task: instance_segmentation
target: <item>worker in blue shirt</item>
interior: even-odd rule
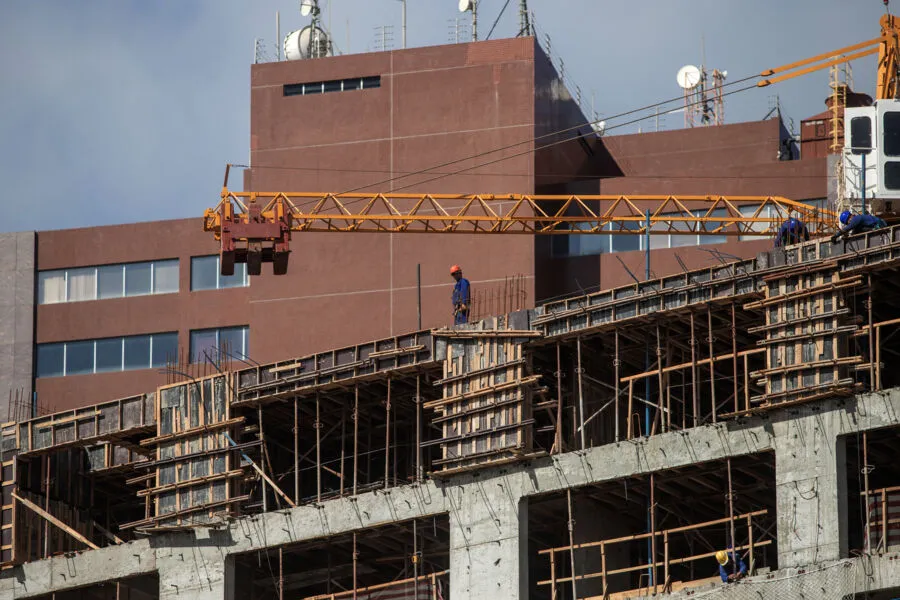
[[[733,550],[729,549],[729,553],[721,550],[716,553],[716,558],[719,564],[719,573],[721,578],[724,583],[734,582],[746,576],[748,571],[747,565]],[[733,561],[734,564],[728,565]],[[737,568],[733,567],[736,563]]]
[[[845,236],[857,234],[882,228],[887,226],[885,222],[880,218],[867,213],[859,214],[853,214],[850,210],[846,210],[841,213],[839,219],[843,227],[832,236],[832,242],[837,241],[841,236]]]
[[[469,281],[462,276],[462,271],[460,265],[453,265],[450,270],[450,274],[456,281],[452,295],[452,300],[454,319],[454,324],[457,325],[467,323],[469,311],[470,299],[470,286]]]
[[[810,238],[808,230],[804,223],[795,217],[791,217],[781,225],[775,240],[775,247],[783,247],[809,240]]]

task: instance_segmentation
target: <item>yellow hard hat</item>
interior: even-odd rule
[[[725,566],[728,562],[728,554],[724,551],[721,550],[716,552],[716,558],[720,565]]]

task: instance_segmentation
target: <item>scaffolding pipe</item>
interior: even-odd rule
[[[619,333],[617,327],[614,332],[615,345],[613,365],[614,367],[614,378],[615,386],[614,390],[615,410],[615,415],[614,419],[615,423],[615,441],[619,442],[620,438],[619,425],[620,416],[619,397],[619,366],[620,362],[619,357]]]
[[[295,503],[300,503],[300,481],[299,458],[299,415],[298,404],[299,400],[295,396],[294,401],[294,415],[293,432],[294,454],[294,499]]]
[[[320,404],[320,399],[318,391],[315,396],[316,412],[315,430],[316,432],[316,475],[317,487],[316,491],[317,503],[321,503],[321,437]]]
[[[574,547],[574,526],[575,522],[573,516],[573,511],[571,489],[567,489],[568,530],[569,541],[570,547]],[[569,551],[570,559],[572,595],[573,600],[578,598],[577,592],[575,562],[574,551]]]
[[[354,388],[353,428],[353,483],[353,495],[356,496],[358,492],[358,434],[359,412],[359,386],[355,383]],[[354,535],[354,545],[355,543],[355,533]]]
[[[385,459],[384,474],[385,477],[384,486],[386,490],[389,486],[390,468],[390,447],[391,405],[391,377],[388,375],[387,382],[387,394],[385,406],[386,410],[385,452]]]
[[[584,425],[585,421],[584,402],[583,396],[582,377],[583,371],[581,349],[581,338],[580,336],[576,339],[577,351],[577,363],[578,385],[579,407],[579,416],[581,449],[586,450],[586,437]]]

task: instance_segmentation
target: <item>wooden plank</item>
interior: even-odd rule
[[[17,500],[35,513],[81,542],[93,549],[99,549],[99,546],[94,544],[84,536],[37,505],[13,492],[12,497]]]
[[[140,441],[141,446],[150,446],[180,439],[185,437],[189,437],[215,430],[229,427],[241,424],[245,421],[245,417],[237,417],[232,419],[175,432]]]

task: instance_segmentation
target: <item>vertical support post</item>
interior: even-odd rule
[[[259,438],[261,444],[260,448],[261,454],[260,466],[264,473],[266,466],[265,462],[266,454],[266,445],[264,433],[263,422],[262,407],[260,403],[258,410]],[[268,512],[267,489],[267,484],[264,477],[261,481],[263,512]]]
[[[583,394],[582,379],[583,370],[581,352],[581,337],[579,336],[576,341],[577,347],[577,366],[578,386],[579,408],[579,424],[581,448],[582,450],[586,450],[586,437],[584,425],[585,419]]]
[[[752,522],[752,516],[748,514],[747,517],[748,539],[749,558],[748,565],[750,575],[754,574],[755,561],[754,556],[754,538]]]
[[[651,535],[650,542],[650,577],[653,588],[653,594],[656,595],[657,591],[658,577],[656,555],[657,557],[657,543],[655,509],[655,473],[650,473],[650,504],[649,509],[650,531]]]
[[[417,521],[413,519],[413,564],[414,600],[419,600],[419,561],[417,539]]]
[[[50,493],[50,470],[51,466],[50,461],[50,455],[46,454],[44,459],[45,471],[45,486],[44,490],[45,496],[45,504],[44,509],[49,515],[50,511],[49,507]],[[49,556],[49,521],[44,520],[44,540],[43,557],[45,558]]]
[[[608,595],[607,572],[607,563],[606,546],[605,542],[601,542],[601,570],[602,584],[603,596],[604,598]]]
[[[279,569],[278,588],[279,600],[284,600],[284,580],[283,557],[283,547],[279,547],[278,551],[279,563]]]
[[[697,386],[697,367],[696,346],[697,344],[695,332],[695,320],[694,313],[690,312],[690,323],[691,333],[689,342],[691,349],[691,375],[693,422],[693,427],[697,427],[698,423],[699,405],[699,400]]]
[[[860,155],[861,162],[860,185],[861,211],[864,215],[866,212],[866,156],[867,152],[862,152]]]
[[[882,537],[881,542],[879,545],[879,549],[883,552],[887,550],[888,540],[888,535],[887,528],[888,524],[887,499],[887,493],[885,488],[882,488],[881,493],[881,521]]]
[[[713,341],[714,343],[712,320],[711,305],[707,306],[708,320],[708,345],[709,359],[710,381],[711,406],[712,416],[712,423],[716,423],[717,419],[717,406],[715,388],[715,367],[714,352]]]
[[[294,453],[294,502],[299,505],[300,501],[300,481],[299,458],[299,415],[298,398],[294,397],[294,416],[293,431]]]
[[[613,364],[614,370],[614,409],[615,413],[614,417],[615,425],[615,440],[617,443],[620,439],[619,427],[620,417],[620,413],[619,398],[620,394],[619,387],[619,366],[620,362],[619,357],[619,333],[617,327],[614,332],[615,348]]]
[[[731,303],[731,327],[732,349],[733,377],[734,412],[740,411],[739,400],[738,377],[738,356],[736,335],[737,331],[736,324],[736,315],[735,304]]]
[[[663,591],[664,593],[669,585],[669,538],[668,531],[664,531],[664,570]]]
[[[867,296],[866,303],[868,322],[868,336],[869,380],[870,390],[876,389],[875,372],[875,329],[873,321],[872,279],[871,274],[867,275]]]
[[[358,450],[358,428],[360,415],[359,414],[359,389],[358,384],[354,384],[354,391],[353,426],[353,476],[352,483],[354,496],[358,495],[358,459],[359,455]]]
[[[357,568],[358,564],[357,535],[355,531],[352,535],[352,585],[353,589],[352,596],[353,600],[357,600],[357,590],[358,584],[357,580],[358,570]]]
[[[628,411],[626,423],[627,430],[626,435],[626,439],[631,439],[633,434],[632,422],[633,400],[633,380],[629,380],[628,387],[628,400],[627,409]]]
[[[876,326],[875,331],[876,338],[875,345],[875,386],[877,390],[882,390],[881,375],[881,327]]]
[[[656,329],[656,348],[658,381],[657,407],[653,425],[653,433],[656,430],[657,420],[660,425],[660,430],[665,431],[665,416],[664,411],[665,405],[663,364],[660,329],[657,322]],[[649,403],[649,398],[646,399]]]
[[[339,475],[340,479],[339,486],[339,496],[343,497],[344,492],[345,472],[345,457],[346,435],[346,401],[342,399],[341,410],[341,439],[340,462]]]
[[[416,456],[416,479],[421,482],[424,478],[424,473],[422,461],[422,411],[422,403],[420,381],[421,376],[417,372],[416,379]]]
[[[390,472],[390,438],[391,416],[391,377],[388,375],[387,382],[387,396],[385,406],[386,410],[385,453],[384,474],[385,478],[384,485],[385,489],[389,488]]]
[[[867,553],[871,553],[870,541],[871,539],[871,512],[870,508],[869,471],[867,455],[867,432],[863,431],[862,435],[863,455],[863,461],[862,470],[864,487],[865,525],[865,548]]]
[[[556,342],[556,358],[557,366],[556,370],[557,388],[557,414],[556,431],[554,443],[555,449],[555,453],[560,453],[563,451],[562,412],[563,401],[562,396],[562,381],[561,358],[561,347],[560,342]]]
[[[322,427],[320,419],[320,399],[318,391],[315,396],[316,412],[315,428],[316,434],[316,491],[317,503],[321,503],[321,427]]]
[[[567,489],[568,530],[569,542],[569,549],[571,576],[572,598],[576,599],[578,598],[575,566],[574,547],[574,524],[571,489]]]
[[[730,537],[730,547],[735,554],[737,553],[737,546],[735,536],[734,509],[733,498],[732,472],[731,465],[731,460],[729,457],[726,462],[728,489],[727,495],[728,497],[729,517]],[[737,561],[733,560],[732,563],[733,573],[737,573]]]
[[[551,548],[550,551],[551,584],[551,600],[557,600],[556,568],[555,550]]]
[[[421,331],[422,327],[422,312],[421,289],[421,266],[420,262],[417,266],[417,330]],[[405,47],[405,25],[404,27],[404,49]],[[405,0],[404,1],[404,16],[405,14]]]
[[[745,406],[745,410],[750,411],[750,399],[749,376],[749,355],[745,354],[744,357],[744,390]]]

